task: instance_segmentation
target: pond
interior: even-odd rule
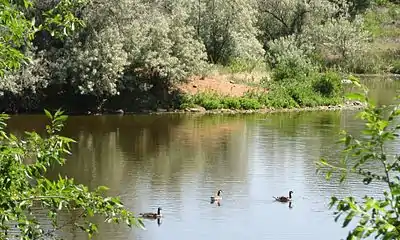
[[[362,124],[354,119],[355,111],[336,112],[308,112],[242,115],[141,115],[111,116],[74,116],[69,118],[63,134],[78,140],[73,149],[73,153],[64,167],[53,169],[52,176],[60,174],[75,178],[77,182],[85,184],[93,188],[100,185],[109,186],[111,195],[120,195],[127,207],[136,213],[154,211],[161,206],[164,217],[161,222],[145,221],[147,230],[105,224],[99,221],[100,234],[94,239],[205,239],[209,238],[230,239],[258,239],[335,240],[345,238],[349,229],[342,229],[340,223],[335,223],[332,213],[327,206],[332,195],[343,196],[349,194],[360,197],[367,193],[371,195],[379,194],[383,188],[380,184],[363,185],[359,178],[352,177],[343,184],[326,181],[323,175],[316,174],[315,162],[321,157],[337,158],[340,147],[335,144],[341,128],[356,133],[362,128]],[[395,81],[377,81],[372,79],[366,82],[371,88],[371,96],[380,104],[390,104],[400,84]],[[37,115],[21,115],[12,117],[9,123],[10,130],[20,135],[25,130],[38,130],[44,127],[45,117]],[[294,191],[292,207],[274,201],[272,196],[288,195],[289,190]],[[66,239],[88,239],[78,230],[66,229]],[[210,204],[210,198],[219,189],[223,190],[221,206]]]

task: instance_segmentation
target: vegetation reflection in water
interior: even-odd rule
[[[98,239],[156,238],[189,237],[197,239],[219,235],[236,240],[245,237],[275,239],[318,239],[321,234],[327,234],[327,239],[339,239],[347,232],[334,223],[326,205],[331,195],[344,196],[351,194],[359,196],[382,189],[381,185],[375,184],[366,189],[356,176],[351,176],[344,184],[327,183],[324,178],[315,175],[314,161],[322,156],[336,157],[337,153],[334,143],[341,128],[357,134],[362,126],[354,117],[355,112],[305,112],[277,113],[265,115],[155,115],[70,117],[63,134],[80,141],[73,146],[73,154],[64,167],[52,169],[53,178],[59,173],[75,178],[77,182],[84,183],[93,188],[99,185],[109,185],[112,195],[121,195],[124,202],[130,209],[138,212],[155,210],[161,205],[165,219],[158,222],[161,226],[147,222],[148,231],[133,230],[129,232],[122,227],[111,226],[98,222],[101,233]],[[44,117],[36,115],[13,116],[9,129],[18,135],[24,130],[43,129]],[[293,189],[295,193],[294,202],[289,208],[273,203],[272,196],[284,194]],[[209,196],[218,189],[224,189],[224,199],[219,209],[209,205]],[[84,239],[84,235],[72,229],[68,231],[78,239]],[[242,226],[255,219],[263,219],[252,223],[251,232]],[[389,86],[384,92],[395,90]],[[73,215],[63,216],[68,221]]]

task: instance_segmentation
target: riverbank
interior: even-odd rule
[[[332,72],[316,73],[310,77],[299,77],[288,79],[273,80],[273,74],[264,70],[264,71],[229,73],[219,71],[203,77],[192,77],[188,82],[178,84],[170,90],[164,102],[159,102],[158,99],[162,99],[161,94],[153,97],[156,101],[151,104],[143,106],[132,104],[132,94],[121,95],[119,99],[112,99],[104,103],[101,108],[85,108],[82,103],[76,107],[67,105],[67,101],[57,103],[53,102],[53,106],[60,106],[69,115],[104,115],[115,114],[119,115],[130,114],[157,114],[180,113],[227,114],[240,114],[286,112],[307,111],[324,111],[357,110],[363,107],[360,102],[354,102],[344,101],[344,93],[343,88],[345,84],[341,83],[341,76],[337,73]],[[7,112],[11,114],[43,114],[43,108],[53,111],[57,109],[48,104],[49,100],[42,103],[42,109],[38,108],[34,111],[17,112]],[[85,102],[78,99],[83,96],[76,96],[76,102]]]
[[[145,114],[153,115],[166,114],[263,114],[272,113],[295,112],[300,112],[323,111],[332,111],[355,110],[362,110],[365,106],[361,102],[357,101],[350,101],[345,104],[341,105],[327,106],[307,107],[297,108],[283,108],[277,109],[271,108],[251,109],[247,110],[241,109],[217,109],[207,110],[203,107],[199,106],[190,108],[182,109],[167,109],[161,108],[154,110],[145,110],[137,112],[125,112],[121,110],[117,111],[112,111],[100,113],[72,113],[68,115],[122,115]]]
[[[361,102],[357,101],[350,101],[344,104],[310,107],[277,108],[270,108],[248,109],[227,109],[223,108],[219,109],[212,109],[208,110],[203,107],[199,106],[195,106],[182,109],[162,108],[154,109],[156,110],[145,109],[138,111],[125,111],[121,109],[111,110],[105,110],[100,112],[84,111],[70,112],[72,111],[64,111],[66,115],[75,116],[117,115],[150,114],[148,115],[157,114],[262,114],[284,112],[296,112],[319,111],[331,111],[354,110],[361,110],[364,106]],[[31,111],[27,112],[22,112],[18,113],[12,112],[3,112],[10,115],[32,115],[30,114],[37,115],[35,114],[42,115],[44,111]]]
[[[271,72],[262,67],[251,71],[232,72],[223,68],[219,68],[203,76],[193,76],[183,83],[176,84],[167,91],[163,90],[150,96],[148,92],[140,94],[127,93],[108,99],[100,106],[95,109],[84,105],[89,102],[87,96],[82,95],[58,96],[54,99],[43,99],[39,107],[18,111],[4,111],[10,115],[21,114],[43,114],[43,108],[54,112],[59,108],[63,109],[67,115],[97,115],[152,114],[196,113],[205,114],[241,114],[285,112],[358,110],[364,108],[360,102],[344,102],[344,89],[349,86],[347,82],[342,80],[347,76],[336,72],[316,72],[307,77],[294,75],[289,78],[276,79],[277,70]],[[396,79],[398,74],[354,74],[360,79],[379,76],[383,79]],[[147,104],[140,105],[147,99]]]
[[[284,112],[296,112],[319,111],[331,111],[354,110],[362,110],[365,106],[364,104],[358,101],[348,101],[345,104],[330,106],[304,107],[300,108],[282,108],[278,109],[270,108],[250,109],[246,110],[242,109],[217,109],[207,110],[203,107],[199,106],[190,108],[175,110],[161,109],[161,108],[154,111],[145,111],[140,113],[151,114],[179,114],[179,113],[183,114],[187,113],[210,114],[262,114]],[[134,112],[127,112],[119,114],[125,114],[127,115],[132,114],[138,114]]]

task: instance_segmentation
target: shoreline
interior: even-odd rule
[[[195,113],[210,114],[251,114],[255,113],[262,114],[282,112],[328,111],[353,110],[358,110],[363,108],[362,103],[355,101],[347,101],[338,105],[327,105],[311,107],[276,108],[264,108],[247,110],[241,109],[218,109],[206,110],[204,107],[196,105],[184,109],[169,107],[171,108],[159,108],[155,109],[147,108],[133,110],[128,108],[125,109],[116,107],[107,108],[96,110],[80,110],[76,108],[68,110],[62,109],[67,116],[86,116],[109,115],[140,115],[163,114],[191,114]],[[38,111],[39,107],[33,110],[26,110],[18,111],[16,108],[15,111],[6,111],[0,112],[10,116],[23,115],[43,115],[44,113],[43,109],[46,109],[54,113],[58,109],[42,107]],[[400,74],[357,74],[353,73],[354,76],[374,77],[377,76],[385,77],[386,76],[395,81],[400,78]],[[241,86],[244,84],[228,82],[219,82],[219,84],[224,83],[230,85],[225,89],[233,89],[238,90],[237,86]],[[187,84],[189,87],[198,90],[199,86],[191,82]],[[224,94],[229,97],[236,95],[231,93]],[[184,93],[188,95],[192,95],[196,93]],[[204,79],[198,82],[204,84]],[[232,85],[235,87],[228,87]]]
[[[324,111],[331,111],[354,110],[360,110],[365,107],[362,103],[358,101],[353,101],[355,102],[350,102],[346,104],[333,106],[321,106],[311,107],[289,108],[280,108],[276,109],[270,108],[264,108],[252,110],[232,109],[220,109],[206,110],[202,107],[183,109],[185,110],[165,111],[157,111],[146,113],[150,115],[173,114],[234,114],[264,114],[273,113],[296,112],[310,112],[315,111],[315,112],[319,111],[323,112]],[[134,113],[130,113],[128,112],[123,115],[136,114]]]
[[[91,111],[83,112],[70,112],[64,111],[64,114],[71,116],[92,116],[115,115],[150,115],[173,114],[264,114],[273,113],[296,112],[327,111],[356,110],[362,110],[365,106],[361,102],[357,101],[349,101],[344,104],[336,105],[321,106],[311,107],[287,108],[264,108],[248,110],[238,109],[219,109],[207,110],[203,107],[195,107],[183,109],[166,109],[160,108],[156,110],[144,110],[135,112],[127,111],[126,112],[121,109],[117,110],[112,110],[101,112],[89,112]],[[27,115],[44,115],[44,112],[36,111],[31,112],[13,113],[4,113],[10,116]]]

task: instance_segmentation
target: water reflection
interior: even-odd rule
[[[327,204],[332,193],[341,196],[348,194],[359,196],[378,193],[382,190],[382,185],[376,182],[365,188],[358,177],[352,176],[341,185],[335,182],[327,182],[322,175],[315,175],[315,162],[322,156],[338,160],[340,147],[335,144],[339,131],[343,128],[357,135],[362,127],[359,121],[353,119],[355,113],[350,111],[338,112],[279,113],[264,115],[232,116],[202,115],[106,116],[71,117],[63,133],[79,141],[73,147],[73,154],[63,168],[55,167],[51,174],[53,178],[59,173],[75,178],[77,182],[86,184],[93,188],[104,184],[111,188],[110,194],[120,196],[127,207],[136,212],[162,207],[164,217],[155,221],[145,220],[147,230],[134,229],[130,230],[123,225],[106,225],[102,219],[95,219],[102,233],[95,239],[203,239],[218,236],[223,239],[321,239],[341,239],[348,232],[333,221],[332,212],[327,210]],[[10,123],[9,129],[19,136],[25,130],[43,129],[45,119],[41,116],[15,116]],[[273,201],[272,195],[294,190],[293,202],[282,204]],[[66,239],[86,239],[85,234],[71,226],[66,226]],[[223,200],[210,204],[210,196],[218,189],[223,189]],[[59,216],[65,222],[78,215]],[[392,149],[398,149],[398,142],[390,144]]]
[[[101,219],[96,220],[102,232],[98,239],[143,239],[183,237],[202,239],[220,234],[229,238],[237,239],[245,237],[269,239],[316,239],[323,232],[331,232],[336,239],[343,235],[343,231],[335,224],[326,208],[327,197],[338,192],[362,192],[363,187],[358,186],[355,181],[340,186],[327,182],[321,177],[315,175],[314,161],[327,151],[332,153],[332,144],[342,124],[343,115],[337,111],[326,113],[307,113],[242,116],[163,116],[151,121],[141,116],[125,119],[118,117],[72,117],[64,134],[80,140],[73,150],[74,154],[63,168],[55,168],[53,172],[54,176],[60,172],[92,187],[106,185],[111,187],[113,195],[120,195],[124,203],[132,210],[155,209],[159,206],[163,206],[165,219],[157,221],[157,225],[146,220],[147,231],[136,229],[129,231],[123,226],[105,225]],[[293,188],[295,192],[296,209],[291,203],[286,205],[292,212],[284,212],[280,204],[274,204],[271,200],[273,193],[290,191]],[[217,189],[224,189],[224,200],[207,207],[207,199]],[[248,233],[244,227],[250,219],[263,218],[267,214],[275,217],[266,220],[262,223],[252,223],[252,233]],[[70,232],[77,239],[83,239],[83,234],[77,229],[70,228]],[[284,220],[291,230],[285,229],[279,224]],[[313,217],[305,223],[304,216]],[[228,229],[224,228],[227,223],[233,227]]]

